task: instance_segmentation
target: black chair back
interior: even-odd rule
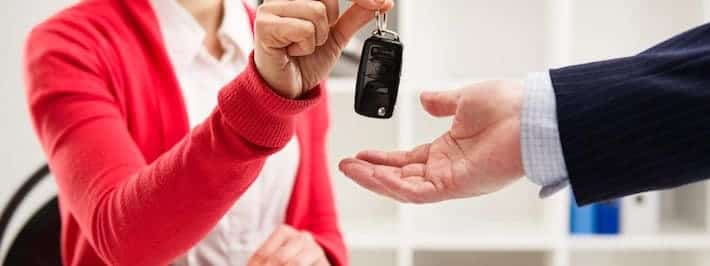
[[[61,224],[57,198],[55,197],[37,210],[23,227],[9,247],[7,255],[3,263],[4,266],[61,266],[60,240]],[[46,164],[32,174],[28,180],[17,190],[3,210],[0,219],[0,243],[3,243],[7,227],[10,223],[12,218],[22,202],[38,183],[49,175],[49,167]]]

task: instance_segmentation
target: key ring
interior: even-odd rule
[[[387,17],[387,13],[377,10],[375,14],[376,20],[376,25],[378,34],[380,34],[385,31],[387,31],[387,22],[388,24]]]
[[[375,13],[375,18],[376,30],[372,33],[384,37],[386,33],[387,34],[391,35],[393,39],[399,41],[399,34],[393,31],[387,29],[388,20],[387,18],[387,14],[386,12],[382,12],[378,9]]]

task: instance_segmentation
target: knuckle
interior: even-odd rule
[[[300,241],[304,242],[305,243],[310,243],[314,241],[312,235],[306,232],[301,232],[298,237]]]
[[[262,251],[257,251],[253,256],[252,260],[253,259],[256,262],[265,262],[268,257],[269,256]]]
[[[320,1],[311,1],[307,2],[312,10],[313,10],[315,14],[319,16],[326,15],[327,9],[324,3]]]
[[[279,265],[286,265],[290,262],[289,259],[289,258],[282,254],[277,254],[274,258],[274,264]]]
[[[263,15],[257,15],[254,22],[255,23],[255,27],[257,30],[268,26],[271,22],[272,21],[265,16]]]
[[[313,24],[311,24],[304,27],[304,31],[306,34],[313,35],[316,33],[316,30]]]
[[[278,230],[282,233],[288,235],[293,235],[296,231],[291,227],[287,225],[281,225]]]
[[[309,45],[307,48],[309,49],[306,50],[307,54],[312,54],[316,51],[316,47],[314,42],[313,45]]]
[[[269,13],[270,11],[269,9],[271,5],[270,3],[265,3],[256,8],[257,17],[260,13],[261,14]]]

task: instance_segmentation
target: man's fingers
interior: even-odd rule
[[[379,194],[393,198],[403,202],[423,203],[436,201],[437,197],[437,188],[423,176],[425,173],[425,165],[421,164],[415,165],[409,165],[402,168],[398,168],[371,164],[367,162],[355,159],[347,159],[340,163],[340,168],[343,173],[359,184],[370,190]]]
[[[353,159],[350,158],[342,160],[339,164],[339,168],[341,172],[354,181],[360,185],[378,194],[386,196],[393,197],[389,191],[378,181],[374,177],[374,169],[371,164],[366,164],[365,162],[358,159]]]
[[[442,117],[451,116],[455,114],[457,109],[460,97],[460,90],[451,90],[453,91],[437,92],[423,92],[420,96],[420,100],[425,110],[430,114],[436,117]]]
[[[338,168],[348,177],[361,186],[380,195],[392,198],[402,202],[406,201],[405,199],[394,193],[382,184],[374,175],[375,170],[372,164],[367,163],[361,160],[349,158],[341,161]]]
[[[401,201],[415,203],[425,203],[435,201],[437,189],[425,176],[426,172],[426,165],[422,164],[413,164],[400,168],[396,168],[374,165],[374,178],[377,180],[392,193],[398,196]]]
[[[320,46],[326,42],[329,35],[330,28],[327,8],[325,2],[306,0],[300,1],[278,1],[270,2],[259,7],[264,14],[270,14],[278,17],[287,18],[294,18],[307,21],[313,24],[315,32],[316,45]]]
[[[430,144],[417,146],[413,151],[399,151],[389,152],[370,150],[361,152],[356,155],[356,158],[375,164],[397,167],[402,167],[409,164],[425,163],[428,156]]]

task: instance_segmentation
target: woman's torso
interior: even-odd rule
[[[239,0],[224,0],[225,10],[222,25],[217,34],[224,53],[220,59],[209,54],[203,43],[205,36],[204,31],[191,15],[174,0],[150,0],[156,13],[169,57],[180,85],[191,127],[195,126],[207,118],[217,104],[218,91],[245,68],[252,45],[252,33],[247,12]],[[298,167],[299,155],[298,141],[294,137],[284,149],[268,158],[261,172],[256,180],[209,234],[186,254],[174,263],[179,266],[208,265],[244,265],[250,256],[276,227],[284,223],[285,215]]]

